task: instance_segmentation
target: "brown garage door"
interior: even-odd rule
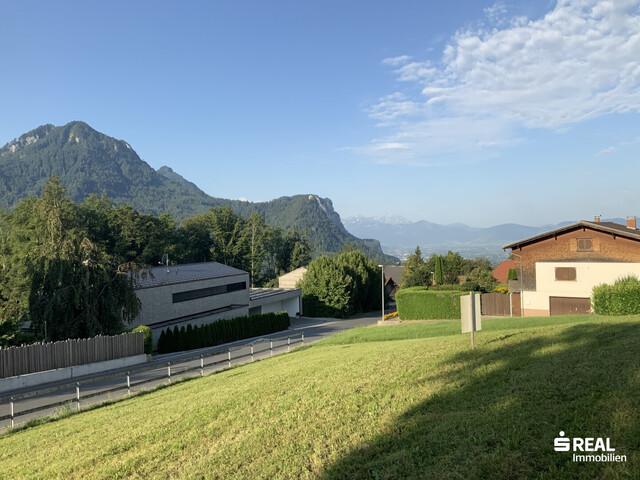
[[[550,297],[549,299],[550,315],[586,314],[590,313],[591,308],[590,299],[588,298],[560,297]]]

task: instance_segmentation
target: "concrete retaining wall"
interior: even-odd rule
[[[138,355],[102,362],[84,365],[76,366],[12,377],[0,380],[0,394],[4,394],[11,391],[23,388],[31,387],[52,382],[62,381],[90,374],[104,372],[114,369],[123,368],[147,362],[147,354]]]

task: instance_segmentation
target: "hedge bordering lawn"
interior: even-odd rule
[[[208,324],[194,327],[190,324],[185,327],[162,330],[160,335],[157,348],[159,353],[167,353],[201,348],[271,333],[287,329],[290,325],[290,319],[287,312],[278,312],[238,317],[231,319],[221,319]]]
[[[592,305],[595,313],[603,315],[627,315],[640,313],[640,280],[633,276],[629,276],[618,280],[612,285],[602,284],[594,287],[592,293]]]
[[[399,317],[403,320],[451,319],[461,319],[460,306],[460,296],[466,294],[466,292],[454,291],[430,291],[424,287],[412,287],[399,290],[396,294],[396,299]]]

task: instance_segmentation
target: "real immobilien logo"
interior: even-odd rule
[[[572,439],[566,438],[564,432],[560,430],[559,437],[554,439],[554,450],[560,452],[573,451],[573,461],[578,462],[627,462],[627,455],[619,455],[615,454],[615,449],[610,446],[610,438],[596,438],[586,437],[584,438],[576,437]],[[578,454],[575,452],[582,452],[586,454]]]

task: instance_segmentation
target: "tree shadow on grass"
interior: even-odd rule
[[[436,377],[427,377],[422,381],[445,380],[447,387],[399,417],[393,424],[384,427],[384,433],[355,449],[325,470],[325,479],[364,478],[488,478],[495,479],[548,478],[640,478],[640,325],[618,323],[578,325],[557,333],[530,338],[525,331],[479,344],[479,348],[458,353],[447,359],[448,368]],[[554,452],[554,440],[562,430],[566,437],[609,437],[616,454],[628,456],[625,463],[590,463],[572,462],[572,452]]]

